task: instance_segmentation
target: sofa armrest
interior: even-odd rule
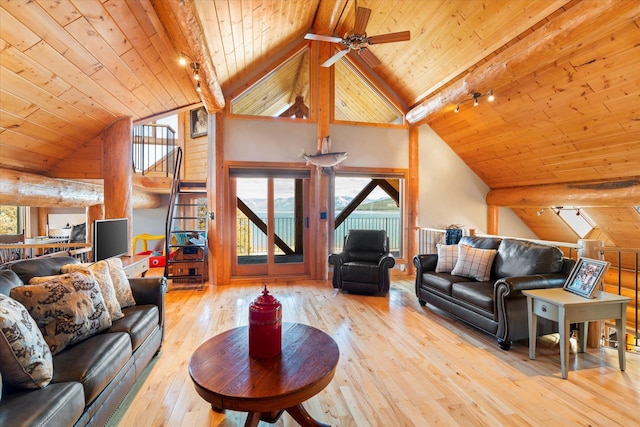
[[[395,263],[395,258],[389,253],[382,255],[378,262],[378,266],[381,268],[385,268],[389,269],[394,267]]]
[[[348,261],[347,256],[344,252],[338,252],[334,253],[331,253],[328,258],[328,262],[336,267],[338,267],[344,263]]]
[[[167,279],[162,276],[151,276],[149,277],[143,277],[129,278],[129,282],[131,287],[132,293],[137,305],[151,304],[157,306],[160,317],[160,327],[164,332],[165,316],[165,295],[167,291]]]
[[[497,280],[494,285],[496,297],[501,296],[505,299],[517,297],[522,295],[521,290],[553,288],[562,287],[566,280],[566,276],[562,273],[554,273],[552,274],[543,274],[524,276],[502,278]]]
[[[438,254],[419,254],[414,256],[413,261],[414,266],[416,267],[416,271],[417,275],[420,275],[426,271],[434,271],[436,267],[438,258]]]

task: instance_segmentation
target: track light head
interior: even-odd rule
[[[460,110],[460,104],[459,102],[456,106],[455,110],[453,111],[456,113],[458,113]]]
[[[202,89],[201,88],[200,81],[197,82],[197,86],[196,88],[197,92],[201,92]]]
[[[488,100],[489,102],[493,102],[495,98],[493,93],[493,89],[491,89],[488,94]]]

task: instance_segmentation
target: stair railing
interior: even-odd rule
[[[170,252],[172,233],[172,226],[175,204],[180,185],[180,176],[183,152],[181,147],[176,147],[175,152],[174,171],[171,182],[171,187],[167,213],[165,224],[165,263],[164,276],[167,277],[168,273]]]
[[[139,172],[143,175],[154,173],[160,174],[168,177],[174,173],[175,165],[175,157],[173,154],[176,148],[175,141],[175,132],[169,125],[149,124],[134,127],[132,136],[133,148],[133,162],[135,171]]]

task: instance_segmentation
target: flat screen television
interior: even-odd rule
[[[120,218],[118,219],[95,220],[93,226],[93,236],[92,249],[94,262],[110,258],[124,255],[129,252],[129,245],[128,218]]]

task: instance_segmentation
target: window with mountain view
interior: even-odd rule
[[[402,189],[404,182],[404,177],[390,176],[386,177],[342,176],[336,175],[335,180],[334,194],[335,212],[335,222],[334,251],[341,251],[345,234],[352,229],[385,229],[389,238],[391,253],[397,257],[402,257],[402,226],[403,210],[401,200]]]

